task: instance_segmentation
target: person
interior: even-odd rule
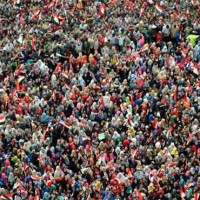
[[[22,199],[85,199],[104,200],[117,199],[140,200],[153,199],[198,199],[200,192],[199,187],[200,125],[200,81],[199,77],[200,63],[199,56],[200,46],[199,36],[200,30],[198,1],[180,1],[173,2],[168,0],[158,1],[124,1],[108,0],[100,1],[80,0],[70,1],[64,0],[60,1],[0,0],[0,143],[0,199],[16,194]]]

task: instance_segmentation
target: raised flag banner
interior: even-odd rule
[[[0,125],[1,125],[5,124],[6,118],[5,120],[5,116],[1,115],[0,116]]]
[[[2,200],[12,200],[13,198],[13,194],[11,193],[3,195],[1,195],[0,198]]]
[[[58,13],[54,13],[53,15],[54,19],[54,20],[58,25],[59,23],[59,17]]]
[[[28,38],[28,36],[27,34],[24,38],[23,43],[23,48],[25,46]]]
[[[138,149],[133,150],[132,148],[131,153],[132,157],[134,158],[138,150]]]
[[[157,1],[155,6],[157,11],[160,11],[158,12],[162,13],[164,9],[163,10],[163,6],[162,8],[158,2]]]
[[[69,91],[71,88],[71,86],[69,84],[65,84],[66,87]]]
[[[13,5],[20,4],[20,0],[14,0],[13,3]]]
[[[21,15],[19,19],[19,23],[20,25],[24,23],[24,13],[22,14]]]
[[[144,45],[140,50],[140,52],[143,52],[149,49],[149,45],[148,44],[144,44]]]
[[[134,3],[131,1],[126,1],[124,4],[124,6],[131,8],[133,7]]]
[[[32,50],[33,50],[37,49],[35,47],[35,38],[36,37],[32,36],[31,45]]]
[[[37,15],[40,13],[40,10],[35,10],[34,13],[33,13],[31,18],[33,19],[31,20],[35,20]]]
[[[42,20],[43,16],[42,14],[43,14],[42,10],[41,9],[39,16],[39,20]]]
[[[140,18],[143,16],[144,12],[144,7],[142,7],[140,11]]]
[[[62,72],[61,75],[68,79],[69,78],[68,73],[69,72]]]
[[[136,191],[138,199],[139,200],[143,200],[143,198],[142,193],[138,190]]]
[[[200,196],[198,192],[197,191],[194,195],[194,200],[199,200]]]
[[[176,85],[175,88],[173,97],[176,102],[177,99],[177,95],[178,89],[178,85]]]
[[[197,75],[199,75],[199,73],[198,66],[195,64],[192,69],[193,73]]]
[[[180,190],[180,194],[181,200],[185,200],[185,192],[183,188],[181,186]]]
[[[36,175],[31,175],[31,179],[35,180],[36,181],[42,180],[41,179],[41,177]]]
[[[23,76],[19,76],[17,80],[17,81],[19,84],[26,78]]]
[[[67,125],[64,121],[62,121],[62,120],[58,123],[65,127],[69,129],[71,129],[71,127]]]
[[[103,14],[104,18],[106,13],[106,8],[105,4],[102,3],[99,8],[98,17],[101,17]]]

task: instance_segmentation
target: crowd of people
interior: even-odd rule
[[[0,199],[12,199],[16,198],[31,200],[153,200],[198,200],[200,192],[200,81],[199,77],[200,67],[200,2],[196,0],[189,1],[183,0],[165,0],[159,1],[151,0],[35,0],[2,0],[0,4],[0,188]]]

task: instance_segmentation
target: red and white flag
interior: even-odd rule
[[[142,7],[140,11],[140,18],[143,16],[144,12],[144,7]]]
[[[194,65],[192,68],[193,73],[197,75],[199,75],[199,71],[198,66],[199,65],[195,64]]]
[[[158,2],[157,1],[155,6],[157,11],[160,11],[158,12],[162,13],[164,9],[163,10],[163,6],[162,8]]]
[[[101,17],[103,15],[105,18],[106,12],[106,8],[105,4],[102,3],[99,8],[98,17]]]
[[[31,45],[32,50],[36,50],[35,43],[35,38],[36,37],[32,36]]]
[[[40,199],[38,195],[35,195],[34,200],[39,200]]]
[[[43,17],[43,15],[41,14],[43,14],[41,9],[39,16],[39,20],[41,21]]]
[[[13,5],[19,4],[20,2],[20,0],[14,0],[13,3]]]
[[[149,49],[149,45],[148,44],[144,44],[142,48],[141,47],[140,52],[143,52]]]
[[[54,19],[55,22],[59,24],[59,17],[58,13],[54,13],[53,15]]]
[[[173,97],[176,102],[177,99],[177,95],[178,89],[178,85],[176,85],[175,88]]]
[[[68,90],[71,90],[71,86],[70,85],[66,83],[65,85]]]
[[[41,179],[41,177],[36,175],[31,175],[31,179],[35,180],[36,181],[42,180]]]
[[[153,0],[147,0],[147,3],[152,4],[154,3]]]
[[[180,194],[181,200],[185,200],[185,192],[183,188],[181,186],[180,190]]]
[[[23,76],[19,76],[17,80],[17,81],[19,84],[26,78]]]
[[[48,180],[46,183],[46,186],[49,187],[53,184],[54,180],[55,179],[50,179],[52,180]]]
[[[40,10],[35,10],[33,14],[32,15],[31,19],[34,20],[36,19],[36,17],[40,12]]]
[[[52,96],[54,101],[56,101],[57,97],[56,99],[56,92],[54,91]]]
[[[185,58],[187,54],[187,50],[183,49],[182,51],[181,49],[181,53],[184,58]]]
[[[65,71],[61,73],[61,75],[68,79],[69,77],[68,72]]]
[[[184,103],[187,108],[191,107],[190,106],[190,100],[188,96],[187,97],[187,92],[185,92],[184,97]]]
[[[196,7],[197,5],[198,7],[199,3],[197,0],[193,0],[192,3],[192,5]]]
[[[0,115],[0,125],[3,125],[6,121],[6,119],[4,115]]]
[[[194,200],[199,200],[200,198],[200,196],[198,192],[197,191],[194,195]]]
[[[70,129],[72,128],[63,121],[61,121],[58,123],[65,127],[69,129]]]
[[[26,35],[23,41],[23,48],[25,46],[28,38],[28,35]]]
[[[22,13],[19,19],[19,23],[20,25],[24,23],[24,13]]]
[[[143,200],[143,198],[142,193],[138,190],[136,190],[136,195],[137,193],[138,200]]]
[[[138,150],[138,149],[133,150],[133,148],[130,153],[131,153],[132,157],[134,158]]]

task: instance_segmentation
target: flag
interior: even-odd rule
[[[197,0],[193,0],[192,3],[193,6],[195,7],[199,5],[199,2]]]
[[[68,79],[69,78],[68,74],[69,73],[65,71],[61,73],[61,75]]]
[[[186,190],[187,189],[194,186],[194,183],[190,182],[191,183],[187,183],[185,186]]]
[[[106,13],[106,8],[105,4],[102,3],[99,8],[98,17],[101,17],[103,14],[104,18]]]
[[[58,25],[59,23],[59,17],[58,13],[54,13],[53,15],[54,19],[54,20]]]
[[[13,198],[13,194],[11,193],[9,194],[1,195],[0,198],[2,200],[12,200]]]
[[[19,76],[17,80],[18,83],[20,83],[26,78],[23,76]]]
[[[35,45],[35,38],[33,34],[31,42],[31,46],[32,50],[36,50]]]
[[[190,108],[190,100],[187,95],[187,92],[185,92],[184,97],[184,104],[186,108]]]
[[[53,184],[54,180],[55,179],[50,179],[52,180],[48,180],[46,183],[46,186],[49,187]]]
[[[54,91],[52,96],[54,101],[56,101],[56,92]]]
[[[191,134],[190,132],[187,138],[187,146],[191,140],[193,136],[192,132]]]
[[[24,13],[22,14],[21,15],[19,19],[19,23],[20,25],[24,23],[24,19],[23,16],[24,18]]]
[[[39,19],[41,22],[42,18],[42,14],[43,14],[41,9],[39,16]]]
[[[175,88],[173,97],[176,102],[177,99],[177,95],[178,89],[178,85],[176,85]]]
[[[65,127],[69,129],[71,129],[71,127],[67,125],[64,121],[62,121],[62,120],[58,123]]]
[[[139,200],[143,200],[143,198],[142,193],[138,190],[136,190],[137,195],[138,199]]]
[[[23,76],[19,76],[16,82],[16,90],[21,90],[22,89],[20,85],[21,82],[23,81],[25,77]]]
[[[6,119],[4,115],[0,115],[0,125],[4,125],[6,121]]]
[[[150,4],[153,4],[154,3],[153,0],[148,0],[146,1]]]
[[[31,179],[35,180],[36,181],[42,180],[41,179],[41,177],[36,175],[31,175]]]
[[[40,199],[38,195],[36,195],[33,200],[39,200]]]
[[[181,200],[184,200],[185,195],[185,191],[184,193],[182,186],[180,189],[180,194]]]
[[[23,48],[26,44],[26,42],[28,38],[28,35],[26,35],[24,39],[22,45],[23,43]]]
[[[21,190],[25,190],[25,188],[21,181],[20,181],[16,183],[15,183],[13,187],[13,189],[19,189],[21,192]]]
[[[44,142],[46,138],[46,134],[48,130],[48,126],[47,128],[43,133],[41,137],[41,142]]]
[[[187,53],[188,52],[184,49],[180,51],[182,52],[181,53],[184,58],[186,57]]]
[[[124,103],[123,102],[120,106],[122,112],[126,110],[126,104]]]
[[[140,18],[143,16],[144,12],[144,7],[142,7],[140,11]]]
[[[138,149],[133,150],[132,148],[131,151],[132,152],[130,152],[133,158],[134,158],[138,150]]]
[[[124,6],[131,8],[132,8],[134,4],[133,3],[132,1],[126,1],[124,4]]]
[[[199,200],[199,193],[197,192],[195,192],[194,196],[194,200]]]
[[[143,52],[149,49],[149,45],[148,44],[144,44],[142,48],[141,47],[140,52]]]
[[[33,14],[32,15],[31,19],[34,20],[35,20],[36,16],[40,13],[40,10],[35,10]]]
[[[13,5],[19,4],[20,2],[20,0],[14,0]]]
[[[66,83],[65,85],[68,90],[72,89],[71,88],[71,86],[70,85]]]
[[[157,1],[155,6],[157,11],[158,11],[162,13],[164,9],[160,6],[158,2]]]
[[[197,75],[199,75],[198,66],[195,64],[192,69],[193,73]]]
[[[59,0],[55,0],[54,3],[55,4],[54,7],[57,7]]]
[[[177,165],[177,163],[175,162],[170,161],[169,163],[168,161],[168,166],[171,167],[173,167]]]
[[[25,162],[23,165],[23,169],[25,170],[29,167],[28,166]]]

